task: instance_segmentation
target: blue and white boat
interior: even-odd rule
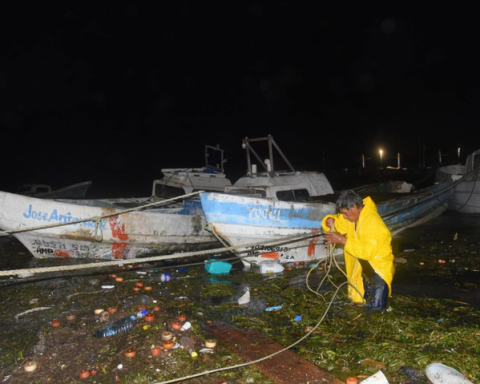
[[[200,197],[207,224],[207,228],[224,243],[236,247],[236,255],[240,257],[246,266],[268,260],[275,259],[282,263],[293,262],[310,262],[324,258],[328,253],[328,248],[323,244],[321,222],[324,216],[335,212],[336,194],[315,197],[310,202],[282,201],[258,197],[250,197],[221,193],[201,193]],[[440,215],[446,210],[453,191],[451,181],[445,181],[415,192],[388,194],[389,199],[384,201],[379,200],[380,195],[370,194],[386,224],[394,235],[407,228],[424,223]]]
[[[329,251],[322,238],[321,222],[325,215],[335,213],[335,202],[337,197],[327,179],[322,173],[312,172],[275,172],[271,168],[259,176],[249,162],[249,174],[235,182],[233,186],[225,189],[227,193],[204,192],[200,194],[202,207],[207,223],[207,229],[226,245],[234,247],[236,255],[241,258],[245,266],[275,259],[281,263],[296,262],[310,262],[324,258]],[[393,236],[408,227],[421,224],[443,213],[446,209],[453,192],[451,179],[414,192],[375,193],[372,188],[356,189],[362,197],[371,196]]]

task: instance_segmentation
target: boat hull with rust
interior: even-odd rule
[[[63,257],[102,259],[131,259],[182,252],[197,251],[220,247],[220,243],[212,234],[205,230],[205,220],[200,209],[191,201],[181,208],[169,208],[132,211],[124,213],[120,207],[113,208],[105,202],[90,200],[80,200],[76,202],[65,202],[54,200],[34,198],[0,191],[0,228],[18,239],[36,258]]]

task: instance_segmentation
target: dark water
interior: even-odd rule
[[[463,214],[449,210],[440,216],[422,225],[406,229],[395,236],[392,243],[395,256],[405,258],[408,262],[404,264],[397,264],[393,287],[394,294],[398,294],[439,299],[446,298],[466,302],[480,309],[480,214]],[[418,268],[420,263],[424,263],[423,267]],[[445,264],[437,263],[445,260]]]

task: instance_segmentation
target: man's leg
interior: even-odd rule
[[[386,309],[389,290],[387,283],[377,274],[372,278],[371,291],[371,296],[369,299],[368,310],[377,310]]]

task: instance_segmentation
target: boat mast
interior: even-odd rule
[[[248,173],[252,174],[250,151],[268,174],[273,175],[275,170],[274,165],[273,153],[273,149],[272,145],[274,146],[292,172],[295,172],[295,170],[274,140],[272,136],[270,134],[266,137],[251,139],[247,137],[243,140],[243,146],[247,151],[247,157]],[[267,140],[268,142],[270,167],[268,168],[252,147],[250,143],[254,142],[263,141]]]

